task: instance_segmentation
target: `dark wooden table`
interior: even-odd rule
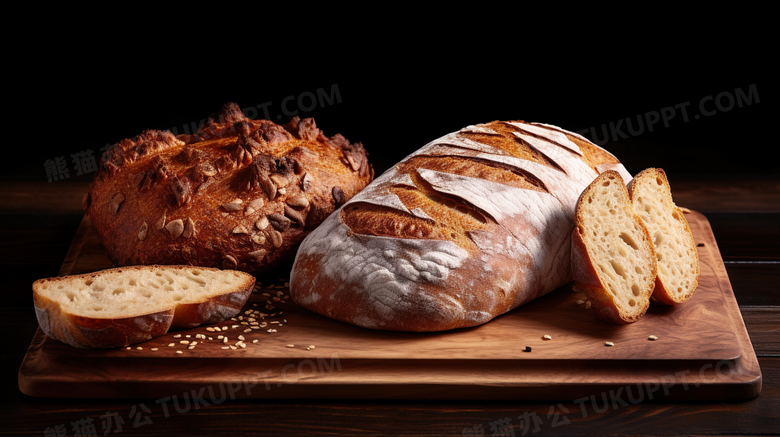
[[[537,434],[578,435],[762,435],[780,433],[780,181],[775,177],[723,175],[691,175],[671,179],[676,204],[702,212],[710,220],[763,374],[763,390],[757,398],[746,402],[669,403],[659,399],[632,404],[594,402],[416,401],[229,400],[180,413],[170,407],[168,413],[153,399],[47,399],[28,397],[18,390],[17,372],[37,326],[31,300],[31,284],[36,278],[56,276],[83,214],[80,204],[88,183],[81,181],[46,182],[13,180],[0,181],[0,267],[3,279],[0,315],[4,346],[0,355],[3,367],[0,434],[21,435],[104,435],[104,429],[118,432],[117,417],[121,419],[122,435],[153,435],[174,434],[197,435],[371,435],[486,435],[514,436]]]

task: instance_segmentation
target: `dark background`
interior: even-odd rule
[[[651,166],[664,168],[672,181],[677,178],[715,177],[723,173],[776,176],[780,173],[772,132],[776,118],[774,44],[749,27],[738,31],[701,30],[692,37],[670,32],[641,39],[626,35],[579,43],[577,38],[558,46],[523,44],[497,38],[482,43],[451,41],[446,34],[427,41],[383,43],[358,33],[347,40],[325,42],[316,36],[302,43],[253,44],[223,35],[205,40],[183,36],[152,41],[115,39],[110,32],[80,37],[65,33],[34,51],[20,53],[18,76],[8,91],[20,91],[13,122],[24,139],[11,146],[19,158],[3,166],[2,179],[48,180],[43,162],[63,155],[69,163],[70,179],[91,179],[93,173],[77,177],[70,155],[90,149],[97,155],[101,147],[134,136],[145,129],[176,129],[183,134],[185,125],[199,122],[228,102],[236,102],[243,108],[266,104],[272,121],[287,123],[295,109],[300,117],[312,117],[328,136],[339,132],[350,140],[363,142],[378,173],[428,142],[472,123],[518,119],[554,124],[573,131],[594,128],[585,135],[602,143],[604,125],[688,102],[686,123],[679,108],[667,128],[661,122],[637,135],[630,135],[624,120],[621,131],[630,138],[611,139],[602,145],[621,159],[632,174]],[[720,111],[711,99],[704,107],[715,114],[698,118],[700,100],[724,93],[736,100],[736,88],[748,96],[752,87],[751,104]],[[341,100],[313,105],[307,94],[317,95],[318,90]],[[724,96],[721,109],[730,101]],[[281,102],[291,96],[285,108]]]

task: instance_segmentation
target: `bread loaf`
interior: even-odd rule
[[[571,281],[570,252],[576,200],[584,188],[602,172],[612,169],[620,172],[627,182],[631,177],[614,156],[578,135],[548,124],[499,121],[468,127],[428,143],[382,175],[323,222],[300,246],[290,278],[291,297],[299,304],[319,314],[368,328],[407,331],[435,331],[479,325]]]
[[[243,272],[184,266],[131,266],[100,271],[88,274],[42,279],[33,284],[34,305],[39,324],[47,336],[78,348],[110,348],[130,345],[163,335],[171,328],[187,328],[206,323],[215,323],[223,321],[238,314],[251,293],[255,280],[254,276]]]
[[[653,301],[661,304],[674,305],[684,302],[692,296],[697,286],[700,270],[696,246],[689,226],[682,211],[674,203],[666,174],[662,169],[650,168],[637,174],[628,187],[635,211],[644,223],[651,235],[657,261],[658,270],[653,295]]]
[[[575,228],[572,234],[572,262],[574,286],[587,295],[597,316],[604,321],[621,324],[635,322],[641,318],[648,309],[655,284],[656,272],[656,254],[648,231],[641,219],[636,215],[624,181],[617,172],[609,171],[598,176],[583,192],[578,200],[575,212]]]
[[[316,126],[313,120],[295,118],[283,127],[266,120],[253,120],[246,117],[236,104],[226,104],[220,113],[212,115],[196,134],[175,136],[168,131],[145,131],[136,137],[117,143],[103,155],[99,169],[84,199],[84,206],[112,261],[117,265],[179,264],[261,272],[287,256],[291,260],[297,246],[307,233],[372,180],[373,172],[361,143],[351,143],[339,134],[327,138]]]

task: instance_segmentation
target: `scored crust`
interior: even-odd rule
[[[616,168],[628,180],[630,176],[614,156],[579,136],[554,126],[520,121],[497,121],[465,128],[429,143],[384,173],[330,217],[304,240],[297,254],[290,279],[291,297],[299,304],[319,314],[372,329],[411,331],[437,331],[479,325],[571,281],[570,235],[574,225],[574,208],[578,195],[601,172]]]
[[[617,172],[607,171],[598,176],[582,193],[578,200],[575,215],[575,228],[572,234],[572,259],[574,286],[587,295],[598,317],[609,322],[622,324],[635,322],[643,316],[648,308],[656,277],[656,264],[655,255],[649,233],[641,220],[634,212],[624,181]]]
[[[190,266],[128,266],[79,275],[40,279],[33,283],[34,306],[39,325],[46,335],[77,348],[107,348],[122,347],[163,335],[170,329],[194,327],[203,324],[221,322],[238,314],[251,293],[256,279],[248,273]]]
[[[176,264],[234,269],[251,272],[265,270],[292,256],[301,240],[330,214],[369,183],[373,177],[373,170],[361,143],[351,143],[339,134],[327,138],[311,119],[294,118],[283,127],[267,120],[248,119],[236,104],[224,105],[221,112],[212,115],[194,135],[175,135],[166,131],[145,131],[136,137],[118,142],[103,155],[99,170],[84,199],[84,206],[114,265]]]
[[[681,209],[676,206],[672,198],[671,189],[663,169],[649,168],[637,174],[628,187],[635,211],[642,220],[650,233],[656,254],[658,267],[655,288],[652,298],[654,302],[667,305],[676,305],[686,301],[692,296],[698,284],[700,269],[696,247],[689,225]]]

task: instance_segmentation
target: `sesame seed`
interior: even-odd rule
[[[255,303],[251,304],[255,307],[258,305]]]
[[[126,349],[126,350],[130,350],[132,348],[128,346]]]
[[[654,335],[650,335],[647,340],[654,341],[658,339],[658,337]]]
[[[289,282],[285,282],[284,285],[284,287],[289,287]]]
[[[181,339],[180,344],[186,344],[184,345],[191,343],[187,340],[182,340]]]
[[[220,348],[224,350],[226,350],[231,348],[228,346],[224,346]]]
[[[191,335],[187,334],[189,335],[184,336],[187,338],[191,338]]]
[[[232,325],[231,328],[234,329],[238,328],[241,326],[239,325]]]
[[[605,346],[610,347],[614,346],[614,343],[610,341],[606,341],[608,342],[605,342]]]
[[[241,348],[245,348],[248,346],[244,343],[240,343],[239,345]]]
[[[182,354],[183,352],[179,350],[178,351],[177,349],[176,354]]]
[[[191,345],[187,347],[189,348],[187,349],[191,350],[195,348],[195,346],[193,345]]]
[[[177,334],[172,337],[174,338],[181,338],[181,334]]]
[[[584,303],[585,301],[581,299],[579,299],[575,302],[579,305]]]
[[[237,350],[237,347],[236,346],[232,346],[232,345],[228,347],[232,350]]]
[[[159,349],[157,348],[151,348],[151,351],[156,351]]]
[[[225,331],[229,328],[227,326],[223,326],[222,329],[224,331]]]
[[[175,343],[169,343],[168,346],[171,347],[175,346]]]
[[[277,321],[272,321],[269,323],[273,324],[277,324],[281,322]]]
[[[219,332],[222,330],[218,327],[214,327],[213,329],[212,327],[212,331]]]
[[[245,329],[243,332],[246,333],[250,332],[253,330],[250,328]]]
[[[270,294],[268,293],[263,293],[262,292],[263,296],[270,297]]]
[[[208,337],[208,340],[213,340],[213,338],[212,337]]]
[[[310,345],[309,347],[310,349],[314,349],[316,347],[314,345]]]
[[[550,340],[553,338],[549,335],[545,335],[541,338],[543,338],[543,340]]]
[[[223,335],[219,335],[217,338],[217,339],[221,339],[220,340],[224,338],[224,336]]]
[[[246,339],[241,335],[240,336],[239,334],[238,339],[242,341]]]
[[[287,347],[289,348],[293,348],[296,347],[292,344],[288,344]]]
[[[228,337],[224,337],[223,342],[223,343],[227,343],[228,341]]]
[[[260,341],[257,339],[255,339],[251,342],[253,343],[257,343]]]
[[[197,341],[193,341],[189,344],[192,346],[194,346],[198,344],[198,343]]]

